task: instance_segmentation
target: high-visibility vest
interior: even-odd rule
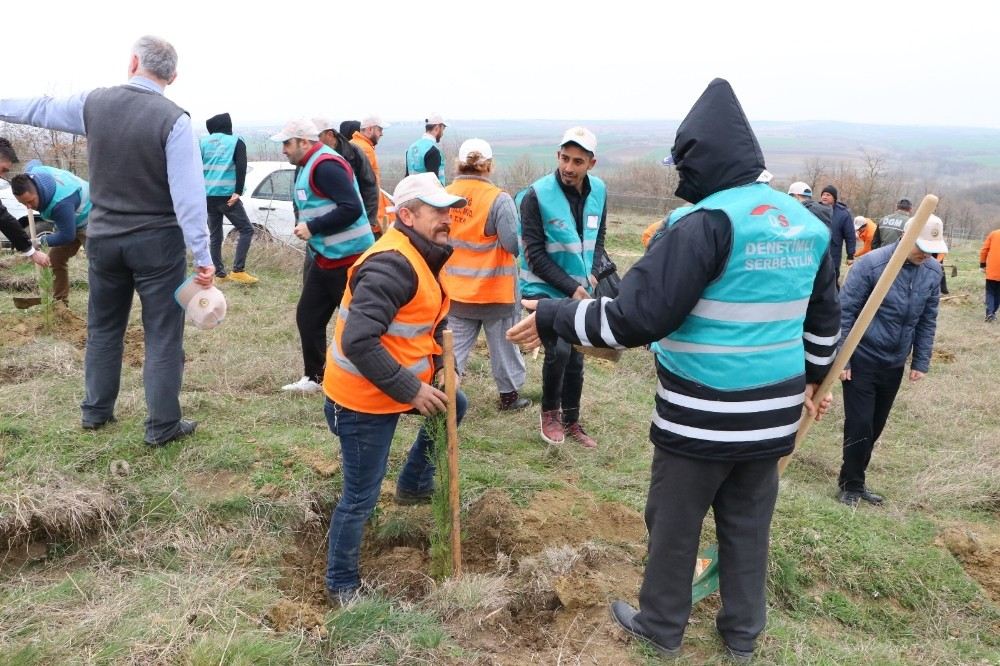
[[[199,141],[203,166],[203,171],[207,196],[230,196],[235,192],[236,182],[236,170],[234,156],[238,141],[238,137],[223,133],[214,133],[201,137]]]
[[[39,211],[43,219],[52,220],[53,211],[58,204],[79,191],[81,199],[75,210],[75,223],[77,230],[87,226],[88,217],[93,205],[89,195],[89,183],[68,171],[52,167],[40,165],[36,165],[27,170],[29,174],[43,173],[52,177],[56,185],[55,191],[48,204],[44,209]]]
[[[379,163],[375,147],[366,136],[356,131],[352,137],[351,142],[365,153],[370,163],[376,179],[376,184],[379,189],[379,199],[377,217],[382,231],[388,228],[388,224],[392,220],[388,220],[386,208],[391,205],[391,202],[381,188],[381,180]]]
[[[513,304],[515,300],[517,270],[514,256],[501,246],[498,235],[486,236],[485,229],[490,210],[501,190],[489,181],[463,177],[452,182],[446,189],[450,193],[465,198],[469,204],[463,208],[450,208],[451,222],[449,243],[453,248],[453,253],[443,268],[441,282],[451,299],[458,302],[481,304]]]
[[[407,176],[422,173],[427,171],[425,164],[425,155],[429,150],[438,145],[435,141],[424,136],[419,139],[410,145],[406,153]],[[445,163],[443,153],[442,158],[438,168],[437,175],[442,185],[445,185]]]
[[[603,181],[594,176],[588,176],[592,188],[584,204],[583,217],[583,236],[578,235],[575,217],[555,175],[551,173],[538,180],[529,187],[535,191],[545,235],[546,252],[552,260],[589,293],[593,291],[589,279],[594,261],[594,256],[601,218],[606,202],[606,187]],[[567,295],[534,274],[522,245],[520,256],[520,291],[525,294],[544,294],[556,298],[563,298]],[[518,194],[516,201],[519,208],[527,189]],[[519,237],[524,238],[519,225]]]
[[[345,326],[349,323],[352,298],[351,282],[356,271],[370,257],[378,253],[393,251],[398,252],[409,262],[417,276],[417,290],[412,299],[401,307],[380,340],[387,352],[404,368],[411,372],[423,382],[431,383],[434,371],[434,357],[442,353],[442,349],[434,337],[434,332],[448,312],[450,301],[426,261],[404,233],[392,227],[372,247],[368,249],[348,271],[348,285],[338,311],[333,340],[328,349],[323,384],[324,392],[329,399],[349,409],[363,413],[380,414],[402,413],[412,410],[411,404],[397,402],[364,376],[343,352],[342,342]]]
[[[374,244],[374,236],[362,203],[360,192],[356,177],[353,177],[353,186],[362,211],[359,217],[347,228],[328,235],[312,235],[307,244],[312,251],[329,259],[339,259],[359,254]],[[298,174],[294,185],[295,201],[299,214],[299,221],[305,223],[322,216],[337,208],[337,203],[315,191],[312,186],[312,172],[320,162],[327,160],[336,160],[346,167],[349,173],[353,172],[344,158],[326,145],[322,145],[310,157]]]
[[[741,390],[777,384],[805,373],[803,324],[817,271],[829,246],[830,233],[824,223],[789,196],[776,191],[765,184],[751,184],[717,192],[685,211],[722,210],[732,222],[732,249],[721,275],[708,285],[681,327],[651,346],[663,367],[683,378],[719,390]],[[684,217],[671,215],[667,224],[674,224]]]

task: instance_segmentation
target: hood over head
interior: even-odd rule
[[[231,135],[233,131],[231,118],[229,113],[222,113],[209,118],[206,122],[206,127],[209,133],[221,133]]]
[[[742,108],[729,83],[724,79],[716,78],[707,87],[678,128],[671,155],[680,179],[675,195],[689,202],[695,203],[718,191],[755,182],[765,169],[765,162],[761,149]]]

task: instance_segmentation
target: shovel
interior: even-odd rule
[[[26,296],[28,297],[15,296],[12,301],[17,309],[26,309],[41,304],[41,298],[38,296]],[[36,240],[35,232],[34,215],[29,207],[27,213],[28,217],[30,237],[33,248]],[[41,268],[38,264],[34,264],[36,277],[39,284],[41,283]]]
[[[909,228],[904,234],[862,309],[823,381],[813,395],[819,400],[828,393],[843,371],[896,277],[902,265],[912,250],[918,237],[938,203],[938,197],[929,194],[924,197]],[[692,604],[696,603],[719,589],[718,547],[712,544],[698,554],[692,589]],[[800,444],[815,421],[804,409],[795,438],[793,452]],[[778,461],[778,474],[782,475],[790,460],[792,452]]]

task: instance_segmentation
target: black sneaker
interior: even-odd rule
[[[836,497],[838,501],[844,504],[852,507],[856,507],[862,498],[862,493],[857,491],[841,490]]]
[[[738,650],[727,644],[725,646],[727,659],[730,663],[743,664],[750,664],[753,658],[753,651]]]
[[[664,657],[673,658],[679,657],[681,653],[681,646],[669,647],[662,645],[646,634],[634,623],[634,619],[638,612],[635,608],[620,600],[616,600],[610,604],[609,610],[612,620],[626,633],[645,642]]]
[[[532,405],[531,400],[519,396],[518,391],[514,391],[507,393],[500,393],[499,411],[516,411],[524,409]]]
[[[397,487],[394,497],[395,504],[407,506],[421,504],[427,504],[431,502],[434,490],[418,493],[414,493]]]
[[[187,420],[181,419],[178,424],[178,427],[174,434],[165,439],[157,441],[145,440],[145,445],[156,448],[165,446],[170,443],[188,436],[195,432],[198,422],[193,420]]]
[[[117,420],[113,415],[105,421],[91,421],[84,419],[81,420],[81,427],[85,430],[98,430],[109,424],[117,422]]]
[[[861,499],[870,504],[876,506],[881,506],[884,501],[883,497],[870,491],[866,487],[860,495]]]

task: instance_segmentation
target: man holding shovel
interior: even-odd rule
[[[452,253],[449,238],[451,208],[467,206],[466,199],[446,192],[433,172],[407,176],[396,187],[393,195],[398,221],[348,269],[346,289],[338,311],[333,342],[329,347],[323,383],[326,417],[331,431],[340,438],[343,469],[343,492],[331,518],[326,582],[329,603],[336,607],[349,603],[360,588],[359,553],[364,524],[378,502],[393,437],[400,415],[414,412],[427,416],[447,410],[447,395],[433,386],[435,372],[442,366],[442,339],[450,303],[440,283],[440,271]],[[429,502],[434,489],[434,466],[428,458],[434,444],[424,428],[420,429],[398,478],[395,499],[400,505]],[[464,395],[458,391],[455,407],[460,421],[467,405]]]
[[[0,231],[10,242],[16,251],[29,258],[37,265],[41,267],[46,267],[50,265],[49,258],[45,253],[38,250],[33,246],[32,240],[25,233],[18,220],[11,215],[4,206],[0,203]],[[0,178],[6,179],[12,168],[13,164],[19,161],[15,151],[9,140],[4,137],[0,137]]]
[[[875,443],[881,435],[902,380],[907,357],[911,357],[909,379],[917,382],[928,372],[936,327],[942,268],[930,254],[947,252],[942,221],[932,214],[916,241],[916,245],[901,268],[850,360],[850,367],[841,373],[845,414],[843,448],[843,462],[838,481],[838,501],[853,507],[862,501],[881,506],[883,498],[867,489],[865,474]],[[841,332],[846,338],[898,245],[897,241],[864,254],[849,272],[840,295],[842,314]],[[912,222],[912,218],[902,228],[903,233]]]
[[[692,584],[703,518],[713,507],[719,541],[719,569],[722,606],[715,623],[731,659],[749,661],[766,620],[766,584],[769,530],[778,487],[778,459],[792,450],[803,406],[818,418],[828,407],[831,397],[813,398],[835,353],[840,321],[833,264],[828,252],[830,233],[821,221],[792,198],[771,188],[759,144],[728,82],[717,78],[710,84],[679,127],[671,155],[680,177],[676,195],[695,204],[670,220],[667,227],[623,279],[617,299],[546,299],[537,301],[537,311],[509,331],[510,340],[531,346],[557,337],[579,345],[617,348],[636,347],[653,342],[658,382],[650,438],[655,445],[646,513],[650,547],[637,610],[621,600],[611,604],[612,619],[623,629],[668,656],[679,656],[692,602]]]

